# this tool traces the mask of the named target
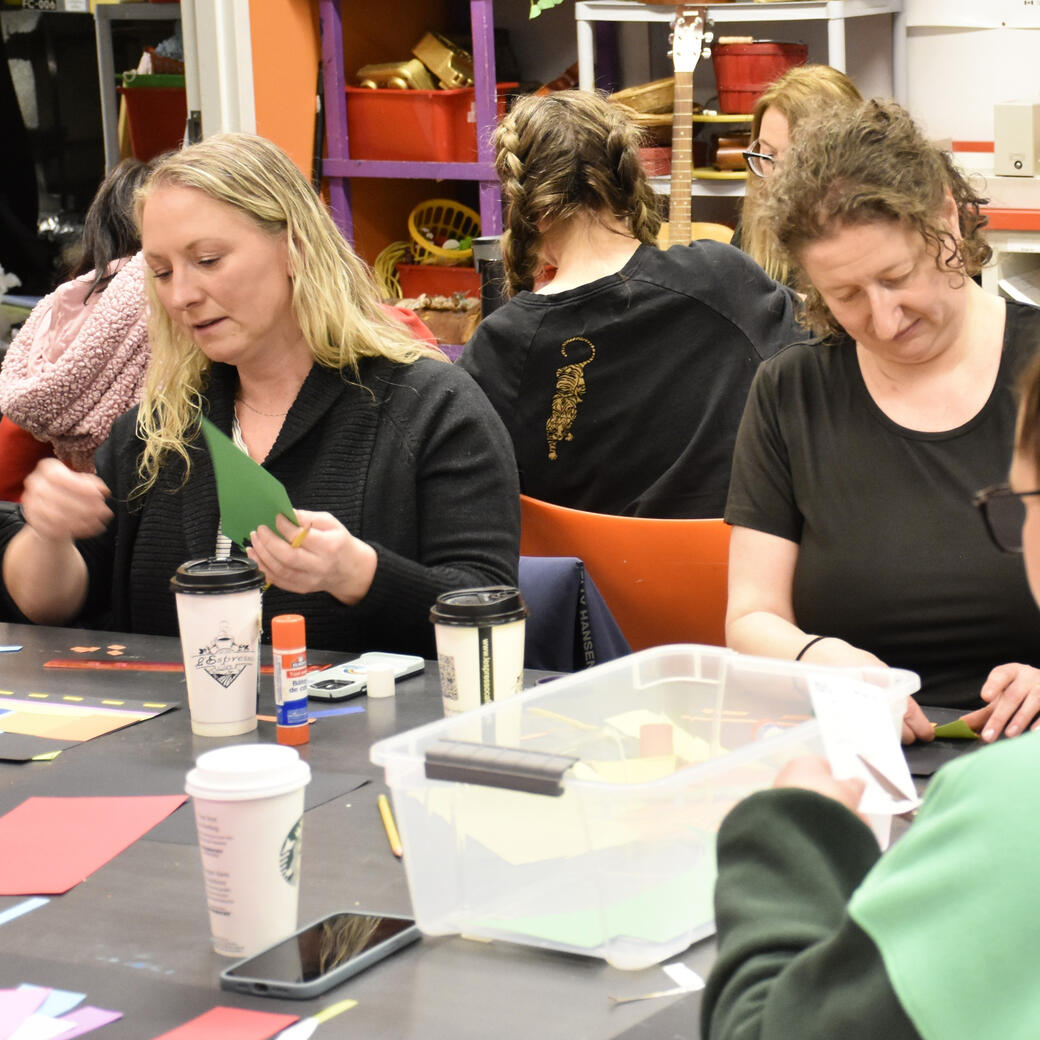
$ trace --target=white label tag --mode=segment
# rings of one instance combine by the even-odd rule
[[[681,962],[677,962],[669,964],[662,965],[662,969],[673,982],[692,991],[703,989],[705,985],[704,981],[698,974]]]

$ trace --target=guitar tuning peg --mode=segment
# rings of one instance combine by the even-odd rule
[[[704,32],[702,38],[705,43],[709,43],[713,42],[714,38],[714,33],[710,31]]]
[[[704,47],[701,52],[701,56],[703,59],[707,59],[711,58],[711,47]]]

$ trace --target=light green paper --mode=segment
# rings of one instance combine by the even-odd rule
[[[957,720],[936,726],[934,732],[936,737],[943,738],[952,739],[975,740],[979,739],[979,735],[962,719]]]
[[[251,533],[263,524],[277,533],[276,518],[280,513],[297,524],[296,516],[284,486],[272,475],[241,450],[206,418],[201,418],[201,428],[209,450],[216,476],[222,532],[239,545],[244,546]]]

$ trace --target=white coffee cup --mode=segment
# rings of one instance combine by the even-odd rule
[[[244,557],[198,559],[181,564],[170,583],[175,593],[192,731],[201,736],[230,736],[255,730],[259,675],[259,648],[261,625],[261,588],[264,580],[255,563]]]
[[[434,623],[444,711],[446,715],[454,715],[493,701],[500,701],[522,690],[523,674],[525,621],[528,611],[517,588],[506,586],[489,587],[457,590],[439,595],[429,617]]]
[[[199,756],[195,768],[187,774],[185,789],[193,798],[214,951],[224,956],[246,957],[292,934],[297,923],[304,790],[312,772],[293,747],[270,744],[243,744],[215,749]]]

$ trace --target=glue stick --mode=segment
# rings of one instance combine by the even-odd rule
[[[305,619],[299,614],[282,614],[272,618],[272,644],[274,669],[274,686],[276,709],[276,739],[279,744],[298,745],[309,742]]]

